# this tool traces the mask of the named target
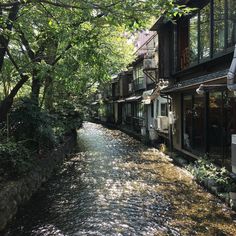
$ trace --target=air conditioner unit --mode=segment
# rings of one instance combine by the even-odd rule
[[[145,59],[144,60],[143,65],[144,69],[151,69],[156,68],[155,61],[156,60],[147,58]]]
[[[128,91],[131,92],[133,91],[133,85],[134,84],[130,83],[128,85]]]
[[[159,116],[155,119],[154,120],[154,127],[156,130],[165,131],[163,130],[168,130],[169,124],[169,120],[167,116]]]

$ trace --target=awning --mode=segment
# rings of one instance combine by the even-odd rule
[[[131,102],[132,101],[136,101],[142,98],[142,96],[131,96],[133,97],[126,98],[125,101]]]
[[[226,78],[228,72],[228,68],[227,70],[224,70],[208,74],[190,79],[185,81],[181,81],[171,86],[169,86],[160,91],[163,93],[167,93],[166,94],[175,92],[190,88],[205,83],[210,82],[224,78]]]

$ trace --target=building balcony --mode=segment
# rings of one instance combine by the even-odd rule
[[[145,81],[142,77],[141,79],[138,79],[134,80],[134,89],[135,91],[145,89],[146,87]]]

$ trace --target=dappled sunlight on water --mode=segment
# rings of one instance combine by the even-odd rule
[[[19,214],[8,230],[6,235],[38,235],[42,236],[51,235],[159,235],[236,235],[236,225],[233,219],[233,213],[217,199],[205,191],[193,181],[192,177],[187,171],[173,165],[170,159],[156,149],[146,147],[139,142],[117,130],[111,130],[104,128],[100,125],[85,122],[83,129],[78,132],[79,138],[79,149],[77,153],[67,160],[58,173],[36,194],[28,205]]]

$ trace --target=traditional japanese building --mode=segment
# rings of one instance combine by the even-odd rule
[[[225,166],[231,169],[231,135],[236,133],[236,96],[235,92],[228,88],[227,75],[233,58],[234,46],[236,42],[236,0],[190,0],[186,2],[188,6],[196,9],[191,14],[175,19],[175,23],[168,21],[162,16],[158,20],[152,28],[152,30],[157,31],[159,36],[159,77],[165,79],[169,79],[169,86],[161,92],[172,97],[172,108],[175,120],[172,131],[173,133],[173,144],[174,148],[193,157],[204,156],[206,155],[217,163]],[[236,163],[233,167],[233,171],[236,172]]]
[[[159,79],[158,68],[158,35],[155,33],[149,33],[146,30],[139,35],[139,39],[136,43],[137,49],[135,53],[136,57],[131,66],[127,71],[124,71],[113,77],[111,81],[105,85],[100,86],[101,98],[99,102],[95,100],[92,106],[98,110],[94,112],[101,121],[115,124],[116,125],[122,126],[148,140],[155,141],[165,141],[169,139],[168,101],[165,95],[160,96],[160,91],[167,85],[165,81]]]

